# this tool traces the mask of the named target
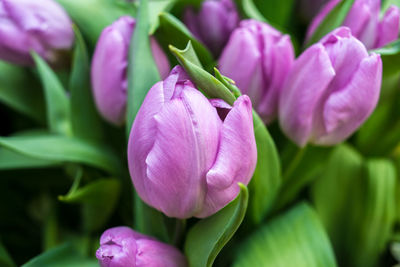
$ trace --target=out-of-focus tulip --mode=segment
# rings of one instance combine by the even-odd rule
[[[215,56],[219,55],[219,54],[228,40],[231,33],[239,23],[239,15],[232,0],[207,0],[202,3],[200,11],[196,14],[192,7],[186,8],[184,15],[184,22],[192,33],[212,51]]]
[[[300,146],[304,146],[308,142],[320,145],[331,145],[341,142],[352,134],[368,117],[374,109],[379,98],[382,72],[382,63],[379,55],[373,53],[369,55],[364,45],[352,35],[350,29],[342,26],[326,36],[319,42],[308,48],[294,63],[285,83],[280,100],[279,117],[281,127],[287,136]]]
[[[129,44],[135,27],[135,20],[131,17],[127,16],[123,16],[109,26],[104,29],[96,46],[92,62],[91,76],[93,92],[97,108],[102,116],[109,122],[115,125],[121,125],[125,122],[126,112],[127,84],[127,75],[126,75],[128,63]],[[164,53],[155,40],[156,39],[150,38],[152,52],[161,77],[167,76],[170,69],[169,62]]]
[[[219,66],[221,73],[235,81],[237,86],[242,92],[250,97],[255,108],[265,122],[271,122],[277,115],[277,106],[279,95],[286,77],[294,60],[294,53],[291,41],[289,35],[283,35],[278,31],[267,24],[253,20],[245,20],[240,23],[240,27],[233,32],[228,43],[224,49],[219,62]]]
[[[103,233],[100,239],[100,247],[97,251],[96,256],[98,259],[101,267],[184,267],[188,265],[185,258],[179,250],[171,246],[158,241],[153,238],[144,235],[134,231],[128,227],[115,227],[107,230]]]
[[[203,218],[215,213],[236,197],[239,191],[238,181],[247,185],[254,171],[257,156],[253,126],[251,102],[249,98],[244,95],[238,98],[232,107],[220,99],[208,100],[201,92],[196,89],[181,67],[177,65],[164,81],[159,82],[152,87],[146,97],[137,115],[132,128],[128,145],[128,164],[132,180],[139,195],[146,203],[161,211],[170,217],[185,218],[193,216]]]
[[[31,49],[36,52],[47,61],[51,63],[56,63],[58,58],[57,51],[69,49],[72,45],[74,40],[74,34],[72,28],[72,23],[67,14],[60,5],[52,0],[0,0],[0,59],[8,61],[12,63],[23,65],[33,65],[33,61],[30,54]]]
[[[400,21],[400,9],[396,6],[392,6],[387,9],[382,19],[380,19],[381,0],[356,0],[346,17],[343,26],[346,26],[350,28],[354,36],[358,38],[368,49],[379,48],[397,39],[399,33]],[[307,33],[307,38],[310,38],[319,25],[326,16],[341,0],[330,0],[321,10],[319,14],[315,17],[310,26]]]

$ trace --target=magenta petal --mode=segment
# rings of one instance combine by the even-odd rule
[[[375,44],[375,48],[377,48],[382,47],[391,42],[396,40],[398,38],[400,22],[400,11],[398,7],[396,6],[393,6],[389,7],[379,25],[379,29],[377,43]]]
[[[171,246],[154,240],[145,239],[141,239],[137,241],[137,250],[136,263],[135,267],[186,267],[187,263],[186,259],[181,252],[177,249]]]
[[[327,3],[327,4],[323,6],[321,10],[318,14],[312,21],[307,31],[306,38],[306,40],[310,39],[313,34],[320,24],[330,12],[341,0],[332,0]]]
[[[295,61],[284,86],[280,100],[279,117],[281,127],[285,134],[300,146],[304,146],[307,142],[311,134],[313,121],[312,119],[316,105],[329,84],[335,75],[335,71],[332,65],[328,54],[322,44],[318,43],[309,48]]]
[[[97,44],[92,63],[91,75],[94,97],[97,108],[102,116],[108,121],[116,125],[122,125],[125,120],[126,105],[127,83],[125,75],[127,67],[127,61],[129,40],[124,36],[123,31],[128,31],[127,26],[132,34],[133,28],[133,19],[130,23],[122,23],[112,25],[105,29],[102,33]]]
[[[237,28],[232,34],[227,45],[225,47],[219,60],[219,68],[222,74],[234,80],[237,86],[243,94],[247,94],[250,98],[255,100],[260,99],[262,91],[261,89],[263,81],[262,75],[263,77],[261,62],[261,53],[259,49],[258,41],[256,36],[246,28]],[[257,102],[255,102],[253,106],[257,106]]]
[[[239,191],[238,183],[240,182],[247,185],[253,174],[256,165],[257,155],[253,126],[251,102],[249,98],[245,95],[238,98],[235,102],[233,107],[224,121],[221,131],[221,137],[217,157],[214,164],[207,174],[207,194],[204,208],[199,213],[194,216],[198,217],[206,217],[214,213],[222,208],[236,197]]]
[[[166,103],[154,118],[157,125],[157,130],[154,144],[146,159],[148,183],[151,189],[148,193],[151,203],[169,216],[183,218],[191,217],[196,211],[202,208],[206,184],[205,179],[206,172],[211,166],[214,161],[218,143],[219,130],[221,122],[215,109],[203,95],[191,86],[177,84],[177,88],[173,99]]]
[[[338,143],[344,140],[356,130],[368,117],[372,112],[377,104],[380,92],[381,79],[382,75],[382,63],[379,55],[374,54],[362,60],[358,69],[347,86],[338,91],[331,94],[325,103],[323,113],[325,121],[326,134],[316,137],[313,143],[324,145],[329,145]]]
[[[150,43],[153,56],[155,62],[157,66],[161,79],[165,79],[168,75],[170,71],[170,65],[167,57],[162,49],[153,36],[150,39]]]

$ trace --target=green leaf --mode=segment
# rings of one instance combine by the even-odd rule
[[[224,208],[217,213],[200,221],[190,229],[187,235],[184,249],[190,265],[192,267],[211,267],[218,254],[225,245],[231,238],[239,227],[245,215],[248,199],[248,194],[247,189],[244,185],[240,184],[240,192],[238,196]]]
[[[27,168],[34,168],[47,167],[54,166],[60,164],[60,162],[49,160],[44,160],[31,157],[22,154],[5,148],[0,148],[0,170],[16,169]]]
[[[236,0],[236,4],[241,11],[249,18],[264,22],[268,23],[267,19],[264,17],[256,6],[253,0]]]
[[[94,47],[103,29],[112,23],[120,17],[128,14],[134,17],[135,13],[135,6],[125,1],[126,5],[116,4],[116,1],[104,0],[57,0],[66,10],[83,33],[90,41],[90,45]]]
[[[370,51],[381,55],[382,60],[383,64],[383,77],[386,78],[390,76],[395,75],[400,73],[400,38],[395,41],[390,43],[384,47]]]
[[[383,251],[395,219],[395,183],[396,175],[394,165],[388,160],[371,160],[364,162],[361,156],[351,148],[345,145],[341,145],[335,149],[324,171],[312,188],[312,197],[317,211],[329,235],[335,250],[339,263],[354,267],[361,266],[365,267],[376,266],[379,256]]]
[[[148,0],[141,0],[136,20],[136,24],[134,33],[132,37],[129,54],[128,77],[128,88],[127,111],[127,120],[126,125],[127,135],[128,137],[135,117],[148,91],[154,84],[160,80],[160,76],[151,51],[149,35],[148,35],[150,27],[148,15]]]
[[[328,33],[342,25],[347,15],[353,4],[354,0],[343,0],[337,4],[325,17],[316,29],[308,41],[306,47],[307,47],[317,42]]]
[[[16,266],[12,259],[8,253],[6,249],[0,241],[0,266],[7,267],[12,267]]]
[[[280,210],[293,201],[306,186],[310,184],[313,180],[318,178],[326,164],[326,159],[332,151],[331,147],[320,147],[308,146],[300,150],[296,145],[297,153],[288,166],[282,167],[285,171],[283,175],[283,184],[281,188],[276,202],[274,206],[275,210]]]
[[[160,24],[156,32],[156,36],[164,46],[166,48],[171,45],[175,47],[185,47],[189,41],[191,42],[194,50],[199,57],[201,63],[206,69],[211,71],[215,64],[214,60],[212,55],[206,47],[195,38],[182,22],[172,15],[167,13],[161,13],[159,17]]]
[[[85,44],[81,34],[77,28],[74,28],[75,32],[75,47],[71,74],[69,84],[69,90],[71,94],[70,102],[71,108],[71,122],[73,135],[79,138],[91,141],[101,141],[103,137],[100,118],[98,114],[95,106],[90,83],[90,69],[89,60]]]
[[[237,267],[258,266],[269,266],[284,267],[288,266],[305,267],[325,267],[336,266],[335,258],[329,240],[317,215],[311,207],[302,202],[284,214],[271,221],[259,229],[246,240],[238,249],[238,256],[233,266]]]
[[[253,222],[257,224],[260,223],[265,216],[270,210],[279,190],[281,183],[281,174],[279,156],[274,143],[268,131],[259,116],[253,111],[253,115],[254,129],[258,155],[256,168],[252,179],[249,184],[249,205],[248,212]]]
[[[98,261],[94,259],[90,259],[86,257],[79,253],[75,247],[70,244],[64,244],[43,253],[32,259],[28,262],[21,266],[24,267],[46,267],[44,266],[59,267],[75,266],[84,267],[98,267]]]
[[[188,74],[193,82],[204,92],[207,97],[212,98],[218,98],[222,99],[232,106],[236,98],[228,88],[223,85],[223,83],[203,69],[199,65],[199,61],[195,59],[196,55],[193,47],[190,41],[184,50],[180,50],[173,46],[169,46],[171,51],[176,57]]]
[[[83,221],[85,230],[90,231],[100,230],[108,220],[114,209],[119,197],[120,187],[120,182],[116,179],[101,179],[93,182],[78,189],[74,190],[65,196],[59,196],[59,200],[68,203],[78,203],[83,204]]]
[[[44,89],[47,109],[47,120],[49,128],[52,132],[66,135],[70,135],[71,131],[70,119],[70,115],[69,100],[63,87],[56,75],[47,64],[39,55],[32,51],[32,56],[36,64],[39,75]]]
[[[148,5],[149,7],[149,22],[151,26],[150,27],[150,34],[152,34],[155,32],[159,25],[159,16],[164,12],[168,12],[173,6],[177,0],[160,0],[156,1],[149,1]]]
[[[95,145],[78,139],[55,135],[37,135],[35,136],[26,136],[4,137],[0,137],[0,146],[18,153],[25,156],[35,158],[41,160],[60,162],[72,162],[81,163],[96,167],[112,173],[120,173],[120,165],[119,161],[111,151],[99,145]]]
[[[25,69],[0,61],[0,102],[1,102],[15,110],[40,122],[44,122],[45,114],[43,93],[40,88],[35,82],[30,72]]]

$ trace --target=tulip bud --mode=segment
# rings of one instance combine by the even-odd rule
[[[202,3],[201,9],[197,15],[192,7],[186,8],[184,15],[184,22],[192,33],[211,50],[215,57],[219,54],[228,40],[231,33],[239,23],[239,15],[232,0],[207,0]]]
[[[240,23],[240,27],[233,32],[228,43],[224,49],[219,62],[219,67],[222,74],[234,80],[242,93],[246,94],[250,97],[255,108],[263,120],[268,123],[275,119],[277,112],[277,106],[279,95],[285,79],[294,59],[294,53],[292,44],[288,35],[283,35],[278,31],[267,24],[253,20],[245,20]]]
[[[103,233],[100,239],[100,247],[95,253],[101,267],[149,267],[153,266],[174,267],[184,267],[188,265],[185,258],[179,250],[171,246],[158,241],[153,238],[144,235],[134,231],[128,227],[115,227],[107,230]]]
[[[294,63],[285,83],[279,103],[279,117],[281,128],[287,136],[300,146],[304,146],[308,142],[320,145],[331,145],[341,142],[351,135],[368,117],[372,112],[377,104],[380,92],[382,69],[382,63],[379,55],[373,53],[369,55],[364,45],[351,35],[350,29],[346,27],[341,27],[324,37],[319,43],[315,44],[302,53]]]
[[[355,0],[355,1],[344,21],[342,25],[350,28],[354,36],[360,40],[368,49],[379,48],[397,39],[399,33],[400,21],[400,11],[398,7],[392,6],[386,11],[381,21],[380,18],[381,0]],[[307,33],[307,38],[308,40],[326,16],[341,0],[330,0],[321,10],[319,14],[315,17],[310,26]]]
[[[97,108],[102,116],[109,122],[117,126],[121,125],[125,122],[126,112],[127,84],[127,74],[129,46],[130,42],[135,26],[135,20],[128,16],[123,16],[109,26],[104,29],[96,46],[92,62],[91,75],[92,85],[94,97]],[[156,39],[150,38],[151,47],[155,62],[160,73],[161,77],[165,77],[168,73],[170,69],[169,62],[164,53],[155,40]]]
[[[74,38],[74,34],[71,26],[72,24],[67,14],[59,4],[51,0],[0,0],[0,59],[8,61],[12,63],[23,65],[33,65],[33,61],[29,52],[32,50],[39,54],[44,59],[53,64],[58,61],[58,50],[67,50],[71,48]]]
[[[157,83],[150,89],[137,115],[132,128],[128,145],[128,163],[131,177],[136,190],[141,198],[148,204],[161,211],[170,217],[185,218],[193,216],[201,218],[206,217],[218,211],[235,198],[239,192],[238,183],[248,184],[254,171],[257,156],[253,126],[251,102],[249,98],[245,95],[238,98],[232,107],[220,99],[208,100],[201,92],[196,89],[181,67],[177,65],[165,80]]]

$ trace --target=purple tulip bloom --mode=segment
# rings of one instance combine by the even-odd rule
[[[360,40],[369,49],[382,47],[398,38],[400,23],[400,9],[396,6],[392,6],[387,9],[382,19],[380,20],[381,0],[356,0],[346,17],[343,26],[346,26],[350,28],[354,36]],[[326,16],[341,0],[330,0],[321,10],[319,14],[315,17],[310,26],[307,33],[307,38],[308,40]]]
[[[192,7],[188,7],[185,11],[184,18],[185,23],[191,32],[213,52],[214,56],[218,56],[221,51],[228,40],[231,33],[239,23],[239,15],[232,0],[205,0],[202,4],[200,11],[196,14]]]
[[[125,16],[120,18],[112,24],[104,29],[98,41],[92,61],[91,76],[94,97],[97,108],[102,116],[109,122],[117,126],[121,125],[125,122],[126,112],[127,85],[127,73],[129,46],[130,42],[135,26],[135,20],[129,16]],[[152,52],[161,77],[166,77],[170,69],[170,65],[166,56],[155,40],[156,39],[150,38]]]
[[[33,61],[30,54],[31,50],[35,51],[43,58],[51,63],[56,63],[58,59],[57,51],[70,49],[74,40],[74,34],[72,28],[72,23],[67,14],[59,4],[51,0],[0,0],[0,59],[8,61],[12,63],[23,65],[33,65]]]
[[[253,20],[245,20],[240,23],[240,27],[233,32],[228,43],[224,49],[219,62],[219,67],[222,74],[234,80],[242,93],[246,94],[250,97],[255,108],[263,120],[268,123],[277,117],[277,106],[279,95],[286,77],[294,60],[294,51],[289,35],[283,35],[278,31],[267,24]]]
[[[324,37],[319,43],[315,44],[302,53],[295,62],[288,76],[280,98],[279,115],[280,124],[282,129],[288,137],[300,146],[310,143],[321,145],[332,145],[341,142],[351,135],[368,117],[374,109],[378,101],[380,91],[382,72],[382,63],[379,55],[373,53],[369,55],[364,45],[351,35],[350,29],[346,27],[341,27]]]
[[[255,169],[257,154],[253,126],[251,102],[249,98],[245,95],[238,98],[232,107],[220,99],[208,100],[201,92],[196,89],[181,67],[177,65],[165,80],[157,83],[150,89],[136,117],[130,135],[128,147],[128,164],[132,180],[139,195],[146,203],[161,211],[170,217],[187,218],[194,216],[201,218],[206,217],[218,211],[235,198],[239,191],[238,181],[247,185]]]
[[[100,239],[100,247],[95,253],[101,267],[187,267],[187,261],[180,251],[174,247],[158,241],[153,238],[144,235],[134,231],[128,227],[115,227],[107,230],[103,233]]]

